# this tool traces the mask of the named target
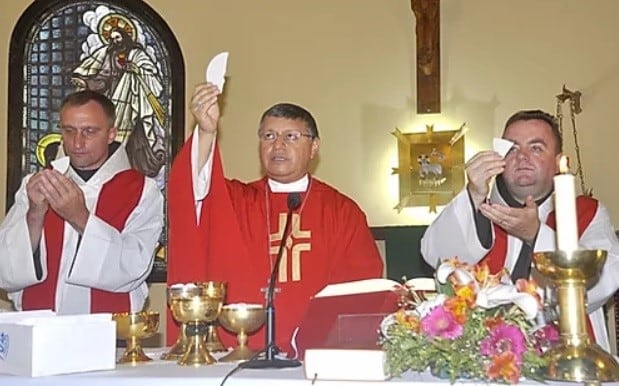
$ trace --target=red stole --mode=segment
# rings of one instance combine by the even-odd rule
[[[44,222],[45,242],[47,253],[47,280],[24,289],[22,299],[22,310],[55,309],[55,300],[64,236],[64,220],[50,208],[46,214]],[[115,228],[120,232],[124,227],[127,219],[139,202],[142,195],[144,183],[144,177],[138,172],[134,170],[126,170],[117,174],[110,180],[103,185],[96,206],[96,216]],[[130,312],[130,301],[128,293],[114,293],[91,288],[91,312]]]
[[[507,233],[500,227],[493,223],[495,235],[494,245],[481,261],[487,263],[491,273],[496,273],[503,269],[505,263],[507,251]],[[578,223],[578,233],[580,237],[592,220],[597,211],[598,201],[586,196],[578,196],[576,200]],[[554,211],[552,211],[547,218],[546,224],[554,230],[556,227],[556,221]]]

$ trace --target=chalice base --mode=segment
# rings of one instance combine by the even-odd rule
[[[187,351],[189,343],[186,337],[180,337],[170,349],[169,351],[161,355],[161,360],[172,360],[179,361]]]
[[[139,345],[133,347],[127,347],[120,358],[117,362],[119,364],[130,364],[134,365],[141,362],[147,362],[153,360],[145,354],[141,346]]]
[[[203,337],[197,336],[195,337],[197,338],[190,342],[189,346],[186,351],[182,357],[178,362],[179,365],[184,366],[198,366],[206,364],[209,365],[215,363],[216,359],[209,353],[203,341]]]
[[[596,344],[570,345],[562,342],[547,351],[543,356],[549,360],[544,374],[541,375],[548,380],[578,382],[606,382],[619,381],[619,365],[612,355],[604,350]]]
[[[239,346],[223,357],[218,360],[221,362],[228,362],[245,361],[253,358],[257,353],[246,346]]]

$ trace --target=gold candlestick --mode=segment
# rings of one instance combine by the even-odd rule
[[[591,341],[587,335],[586,326],[586,291],[587,287],[597,282],[606,259],[607,251],[597,250],[575,250],[568,253],[562,251],[534,253],[533,258],[536,269],[543,275],[553,281],[556,287],[559,312],[559,320],[560,342],[548,350],[544,355],[548,360],[548,365],[543,375],[546,379],[558,381],[587,382],[597,383],[602,382],[619,381],[619,366],[613,356]]]

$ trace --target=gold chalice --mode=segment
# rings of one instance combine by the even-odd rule
[[[140,344],[140,340],[144,338],[148,338],[154,335],[158,329],[159,325],[159,313],[147,311],[133,313],[113,313],[112,318],[116,323],[116,331],[117,337],[126,340],[126,347],[121,357],[117,363],[130,363],[134,365],[139,363],[153,360],[145,354]]]
[[[169,288],[170,306],[174,319],[185,324],[185,333],[189,342],[186,351],[178,363],[182,365],[194,365],[211,364],[217,362],[205,347],[205,337],[207,333],[206,323],[216,320],[222,309],[226,291],[226,283],[211,281],[207,282],[173,286]]]
[[[250,304],[239,303],[235,304],[229,304],[224,306],[218,320],[222,326],[229,331],[237,334],[238,347],[219,360],[223,362],[242,361],[251,359],[256,354],[247,345],[248,335],[254,332],[264,324],[265,320],[265,310],[263,306],[259,304]]]

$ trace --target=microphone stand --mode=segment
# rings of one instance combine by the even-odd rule
[[[265,306],[266,319],[265,334],[266,346],[264,350],[265,357],[253,359],[239,364],[239,367],[249,369],[276,369],[293,367],[297,367],[301,365],[300,361],[289,359],[279,359],[275,357],[280,351],[275,342],[275,312],[274,301],[275,283],[286,242],[291,230],[291,220],[293,211],[299,207],[301,203],[301,198],[299,193],[289,193],[287,201],[288,211],[285,225],[278,253],[271,274],[266,296],[266,308]]]

